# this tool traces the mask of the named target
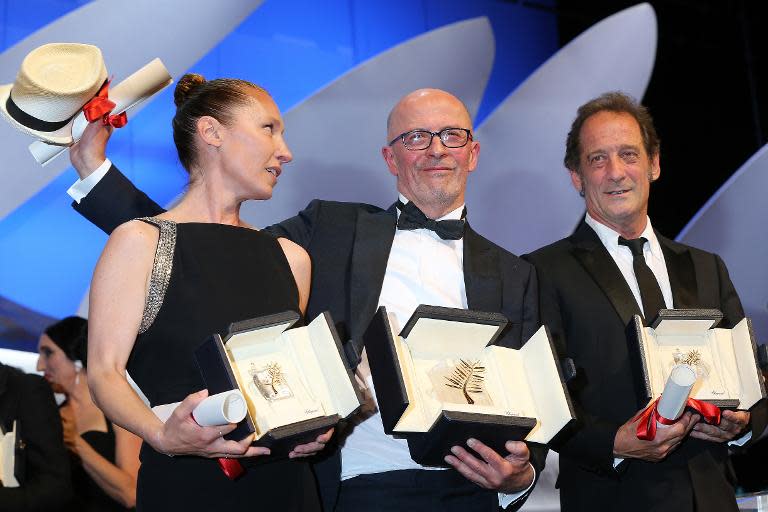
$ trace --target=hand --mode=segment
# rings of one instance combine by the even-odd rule
[[[724,410],[721,415],[721,422],[717,425],[712,425],[702,422],[695,425],[691,433],[691,437],[703,440],[715,442],[725,442],[730,441],[744,434],[750,421],[750,413],[747,411],[736,411]]]
[[[85,178],[95,171],[106,159],[106,145],[114,129],[112,126],[103,126],[100,120],[97,120],[88,124],[84,131],[80,140],[70,147],[69,153],[71,162],[81,179]]]
[[[523,442],[507,441],[505,446],[509,453],[505,458],[478,440],[470,438],[467,442],[467,446],[476,452],[483,460],[476,457],[462,447],[456,446],[451,448],[452,455],[447,455],[444,460],[469,480],[484,488],[504,493],[514,493],[525,489],[531,485],[534,477],[534,471],[529,461],[529,451],[527,445]]]
[[[314,442],[304,444],[295,446],[289,454],[289,458],[295,458],[312,456],[323,450],[328,441],[330,440],[334,432],[334,428],[331,428],[326,432],[318,436]]]
[[[150,443],[159,452],[171,455],[181,454],[215,458],[227,457],[232,458],[247,457],[270,454],[269,448],[251,446],[252,437],[248,436],[240,441],[226,440],[222,437],[236,428],[236,424],[208,427],[199,426],[192,416],[192,412],[197,405],[208,396],[207,390],[202,390],[186,397],[173,412],[156,436]]]
[[[653,462],[659,462],[668,456],[690,432],[700,419],[700,415],[685,412],[677,422],[669,426],[657,429],[655,439],[651,440],[642,440],[637,438],[637,428],[639,419],[633,418],[619,428],[614,439],[614,456],[621,458],[635,458]]]
[[[73,411],[71,406],[64,406],[59,409],[60,416],[62,421],[63,437],[64,444],[68,450],[77,455],[77,440],[79,437],[77,423],[74,411]]]

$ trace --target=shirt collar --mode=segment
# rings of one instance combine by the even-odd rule
[[[465,207],[464,203],[457,208],[449,212],[445,215],[435,220],[439,221],[442,220],[460,220],[462,217],[463,211]],[[399,200],[404,204],[410,202],[406,197],[399,193]],[[400,210],[396,209],[397,211],[398,219],[400,214]]]
[[[585,221],[596,233],[604,246],[610,251],[619,251],[618,238],[620,234],[611,228],[597,221],[587,211]],[[657,257],[661,257],[661,248],[651,224],[650,218],[647,217],[646,227],[639,236],[647,239],[649,243],[648,245],[653,256]]]

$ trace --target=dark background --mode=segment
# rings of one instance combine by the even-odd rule
[[[649,214],[655,227],[667,236],[674,237],[722,184],[768,140],[768,2],[761,0],[668,0],[649,2],[656,11],[658,26],[658,43],[655,67],[643,103],[650,109],[661,139],[661,178],[652,186]],[[638,2],[615,0],[560,0],[554,5],[558,19],[561,47],[599,21]],[[532,8],[553,9],[538,1],[518,1]]]

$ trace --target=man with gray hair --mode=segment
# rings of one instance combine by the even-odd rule
[[[653,229],[647,212],[651,184],[660,177],[660,142],[648,111],[630,97],[612,91],[581,105],[568,136],[564,161],[574,187],[585,200],[587,215],[572,235],[528,255],[540,276],[541,314],[563,356],[574,359],[578,374],[569,384],[579,420],[552,445],[560,454],[559,486],[563,512],[590,510],[697,512],[737,511],[733,487],[726,476],[727,442],[744,436],[752,428],[761,433],[765,425],[765,411],[723,411],[720,425],[708,425],[697,415],[687,411],[678,422],[657,432],[654,440],[638,440],[636,415],[640,399],[636,396],[625,328],[636,313],[651,321],[661,308],[714,308],[724,312],[723,327],[732,327],[745,315],[723,261],[716,255],[669,240]]]

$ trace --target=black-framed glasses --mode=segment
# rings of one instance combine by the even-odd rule
[[[448,148],[459,148],[464,146],[473,138],[470,129],[452,127],[443,129],[438,132],[432,132],[428,130],[418,129],[406,132],[399,135],[389,142],[390,147],[400,139],[407,150],[423,150],[427,148],[431,145],[433,137],[438,136],[442,144]]]

